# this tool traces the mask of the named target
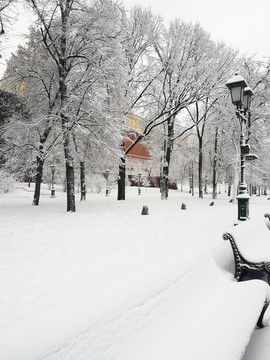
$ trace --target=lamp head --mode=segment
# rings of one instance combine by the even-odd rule
[[[243,104],[244,90],[248,85],[245,79],[240,75],[236,74],[226,82],[226,85],[230,91],[231,95],[232,103],[238,107],[236,108],[240,108]]]
[[[249,112],[250,104],[251,96],[255,94],[254,93],[252,89],[250,89],[252,88],[248,86],[244,88],[243,103],[243,107],[245,114],[248,110]]]

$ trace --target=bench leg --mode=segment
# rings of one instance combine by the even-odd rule
[[[261,313],[257,323],[258,328],[262,328],[264,327],[263,322],[263,318],[266,311],[269,305],[269,302],[267,301],[266,300]]]
[[[246,272],[247,271],[245,271],[239,266],[240,267],[236,267],[235,273],[234,277],[237,282],[240,281],[242,281],[245,276]]]

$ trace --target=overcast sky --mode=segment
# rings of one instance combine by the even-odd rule
[[[270,0],[174,0],[122,0],[121,2],[128,8],[136,4],[151,8],[153,12],[162,16],[167,21],[177,18],[187,21],[195,22],[199,21],[205,30],[211,33],[213,39],[218,40],[223,40],[228,44],[239,50],[243,53],[252,55],[257,54],[261,58],[270,57]]]
[[[154,13],[160,15],[167,22],[176,18],[186,21],[196,22],[200,22],[204,29],[210,33],[213,39],[218,40],[224,40],[227,45],[230,45],[248,55],[256,55],[260,59],[267,60],[270,56],[270,0],[165,0],[121,0],[122,4],[128,9],[133,5],[138,4],[144,7],[150,7]],[[22,14],[19,21],[9,28],[4,38],[2,38],[1,53],[4,57],[0,62],[0,77],[5,69],[5,58],[9,56],[10,52],[15,51],[17,44],[22,41],[21,33],[25,34],[28,27],[31,21],[29,14],[23,14],[23,10],[17,7],[18,13]]]

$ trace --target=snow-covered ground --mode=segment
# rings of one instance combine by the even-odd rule
[[[77,202],[77,213],[66,213],[66,198],[60,188],[56,188],[56,198],[50,198],[50,191],[44,186],[39,207],[31,206],[34,185],[16,184],[16,189],[0,196],[0,360],[30,360],[45,359],[48,354],[53,352],[56,343],[65,346],[66,338],[85,331],[89,323],[95,323],[101,313],[112,311],[119,298],[123,300],[135,291],[137,282],[143,282],[144,278],[151,282],[151,271],[157,270],[162,281],[166,281],[167,272],[161,269],[169,269],[171,264],[178,264],[179,256],[183,258],[197,249],[210,251],[225,276],[231,280],[234,266],[230,244],[222,240],[222,233],[234,224],[237,216],[237,205],[229,202],[229,198],[224,194],[219,195],[214,206],[210,206],[211,194],[202,199],[198,199],[197,193],[193,198],[188,192],[170,191],[168,201],[160,201],[159,189],[142,189],[142,195],[138,196],[136,188],[127,188],[126,201],[117,201],[115,190],[107,197],[103,194],[87,194],[87,202]],[[255,330],[244,360],[270,360],[270,326],[261,330]],[[270,203],[265,196],[257,197],[253,196],[250,201],[250,218],[260,218],[270,207]],[[147,205],[149,209],[149,216],[141,216],[142,205]],[[54,357],[47,358],[58,360],[68,360],[67,356],[61,357],[59,350]],[[66,321],[61,322],[61,316],[66,318],[69,313],[69,326],[63,325]],[[96,346],[97,355],[103,342],[99,342]],[[85,359],[78,354],[70,360]],[[180,210],[183,202],[187,205],[187,210]],[[116,360],[111,353],[105,358]],[[80,350],[82,355],[86,344],[82,344]],[[95,310],[86,313],[88,306]],[[89,360],[97,360],[98,356],[92,356]],[[58,321],[55,325],[53,319],[57,317]],[[102,332],[101,324],[98,331]]]

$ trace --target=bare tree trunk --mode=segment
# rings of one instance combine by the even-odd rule
[[[163,200],[167,200],[168,198],[169,175],[169,169],[173,147],[173,142],[172,140],[174,136],[174,117],[171,117],[168,122],[168,136],[166,140],[164,142],[164,155],[162,163],[161,172],[161,199]]]
[[[166,201],[167,197],[166,191],[167,187],[168,172],[168,168],[166,165],[166,157],[167,141],[169,140],[165,139],[164,139],[163,143],[163,147],[161,159],[160,170],[160,187],[161,199]]]
[[[203,141],[201,136],[197,139],[199,139],[199,154],[198,169],[198,173],[199,191],[199,198],[203,198],[203,184],[202,177],[203,159],[203,155],[202,151]]]
[[[160,188],[161,194],[161,199],[163,200],[167,200],[168,196],[168,180],[169,166],[168,168],[167,163],[164,163],[161,170]]]
[[[217,176],[216,169],[213,169],[213,177],[212,181],[213,181],[212,185],[213,187],[212,198],[215,199],[217,198],[217,181],[216,174]]]
[[[119,171],[118,188],[118,196],[117,200],[125,200],[125,186],[126,168],[126,163],[125,165],[126,160],[125,157],[122,157],[121,160],[119,167]]]
[[[73,157],[71,151],[70,136],[69,132],[65,131],[63,135],[64,139],[64,150],[66,165],[66,175],[67,197],[67,212],[74,212],[76,211],[75,202],[75,179],[74,174]]]
[[[84,161],[81,161],[80,164],[80,174],[81,190],[81,196],[80,200],[82,201],[83,199],[85,202],[86,198],[86,188],[85,171],[85,165]]]
[[[232,196],[231,195],[231,189],[232,185],[230,182],[228,185],[228,197]]]
[[[43,170],[44,161],[40,155],[38,156],[37,157],[37,170],[35,178],[35,187],[34,196],[32,204],[38,206],[39,204],[40,196],[41,184],[42,180]]]
[[[61,119],[63,135],[64,148],[64,152],[66,164],[66,172],[67,194],[67,212],[76,212],[75,203],[75,181],[73,159],[71,141],[70,137],[71,125],[69,120],[63,110],[67,104],[68,98],[67,86],[66,82],[67,74],[67,61],[66,57],[67,47],[67,25],[68,19],[70,15],[70,9],[69,4],[65,10],[62,3],[61,10],[61,24],[60,47],[60,52],[58,68],[59,76],[59,83],[61,111],[60,115]]]
[[[218,162],[217,155],[218,137],[218,126],[216,129],[215,136],[214,151],[213,168],[213,180],[212,185],[213,187],[212,198],[215,199],[217,198],[217,168]]]

